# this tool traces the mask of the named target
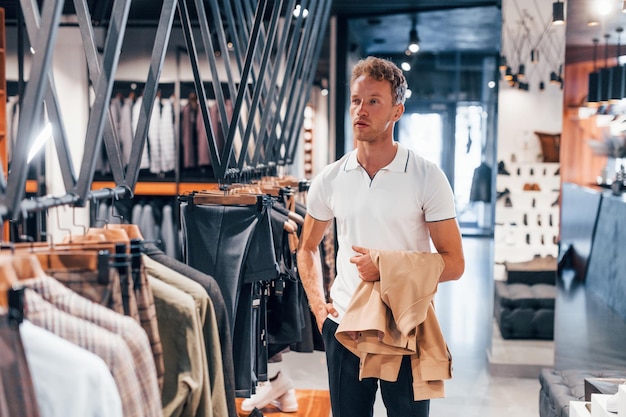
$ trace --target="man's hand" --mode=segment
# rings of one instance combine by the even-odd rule
[[[350,262],[355,264],[359,273],[360,278],[365,281],[371,282],[380,280],[380,275],[379,271],[374,263],[373,263],[368,249],[356,246],[352,246],[353,250],[359,254],[354,256],[350,260]]]
[[[329,315],[337,318],[338,314],[332,303],[327,303],[322,305],[317,308],[313,308],[311,309],[315,317],[316,322],[321,335],[322,329],[324,322]]]

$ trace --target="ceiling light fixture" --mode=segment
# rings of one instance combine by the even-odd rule
[[[534,63],[538,63],[539,61],[539,50],[534,49],[532,50],[531,51],[531,62]]]
[[[507,61],[506,56],[502,55],[500,57],[499,69],[503,71],[506,70],[507,66]]]
[[[406,54],[408,55],[419,52],[420,47],[420,41],[417,30],[417,15],[412,20],[412,25],[411,29],[409,33],[409,43],[407,49],[408,53]]]
[[[610,84],[609,99],[612,101],[618,101],[625,97],[624,84],[625,79],[624,75],[624,71],[625,67],[619,64],[620,51],[621,41],[621,33],[623,32],[623,28],[619,27],[615,29],[618,37],[616,54],[616,58],[618,62],[616,66],[610,69]]]
[[[599,70],[599,94],[600,92],[599,101],[605,103],[609,101],[609,97],[611,76],[611,71],[608,66],[608,62],[609,42],[610,34],[604,34],[605,40],[605,67]]]
[[[560,1],[558,1],[553,3],[553,17],[552,24],[555,25],[562,25],[565,23],[564,12],[564,3]]]
[[[587,105],[597,105],[599,100],[599,73],[597,69],[597,48],[599,40],[596,38],[593,39],[594,49],[593,57],[594,66],[594,70],[589,74],[588,79],[588,88]]]
[[[412,53],[416,53],[419,51],[420,47],[419,42],[420,42],[418,34],[416,29],[414,27],[410,32],[408,50]]]

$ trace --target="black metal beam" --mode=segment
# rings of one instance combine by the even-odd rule
[[[94,86],[98,83],[102,73],[101,69],[100,60],[95,42],[95,37],[92,25],[92,19],[87,5],[85,0],[74,0],[78,23],[87,60],[89,77],[91,82]],[[104,129],[104,141],[109,162],[114,180],[116,184],[121,184],[125,181],[118,135],[114,128],[113,120],[110,111],[110,106],[105,106],[104,111],[106,111]],[[87,138],[87,141],[92,140],[92,138]]]
[[[126,26],[130,5],[130,0],[115,0],[113,7],[109,29],[107,33],[99,76],[94,84],[95,98],[88,121],[85,145],[78,181],[73,192],[78,195],[84,202],[92,184],[96,166],[97,157],[101,149],[105,120],[110,115],[109,110],[110,100],[116,71]],[[91,45],[93,48],[93,42],[88,42],[84,47],[86,52]],[[121,165],[121,158],[114,163]],[[97,68],[94,62],[91,67]],[[93,33],[90,39],[93,41]],[[87,53],[88,59],[91,54]],[[117,153],[119,159],[119,149]]]
[[[141,159],[148,133],[148,123],[152,113],[153,105],[158,87],[158,83],[163,65],[171,32],[176,6],[176,0],[164,0],[162,6],[161,13],[153,47],[150,66],[145,87],[136,131],[134,135],[130,158],[126,173],[126,184],[133,192],[138,179]]]
[[[60,169],[66,191],[72,190],[76,183],[76,178],[72,161],[70,155],[66,132],[61,113],[56,91],[55,82],[51,69],[47,73],[48,81],[48,89],[45,93],[44,100],[47,112],[52,125],[53,132],[53,136],[58,157]],[[25,20],[26,29],[31,45],[36,44],[39,31],[41,18],[38,8],[34,7],[23,8],[23,11],[31,14]]]
[[[21,111],[21,117],[17,135],[16,148],[13,156],[11,173],[8,177],[6,194],[2,200],[13,220],[17,220],[20,215],[20,204],[25,192],[25,188],[28,171],[28,155],[35,139],[35,134],[40,127],[43,113],[43,99],[44,93],[48,88],[48,74],[52,61],[52,54],[56,40],[63,4],[62,0],[48,1],[43,5],[42,21],[40,27],[40,33],[34,48],[35,52],[32,61],[29,81],[25,89],[23,107],[30,111]],[[33,16],[33,12],[27,11],[23,15]],[[25,7],[32,7],[36,5],[26,3]]]

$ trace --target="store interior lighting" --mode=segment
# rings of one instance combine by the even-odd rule
[[[553,15],[552,24],[557,25],[561,25],[565,23],[564,12],[564,3],[560,1],[558,1],[553,3]]]

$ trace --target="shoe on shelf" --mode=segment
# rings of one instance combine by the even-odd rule
[[[507,188],[506,188],[502,191],[497,191],[497,199],[499,199],[505,196],[510,194],[510,190]]]
[[[298,411],[298,404],[295,389],[290,389],[284,394],[272,402],[272,406],[273,405],[278,408],[281,412],[290,413]]]
[[[270,404],[272,401],[277,399],[283,395],[289,390],[293,388],[293,382],[284,373],[279,371],[276,376],[265,382],[260,382],[257,386],[256,393],[242,402],[241,407],[243,411],[252,411],[254,408],[261,409]]]
[[[498,174],[503,175],[510,175],[505,166],[505,165],[504,161],[500,161],[499,163],[498,161]]]

